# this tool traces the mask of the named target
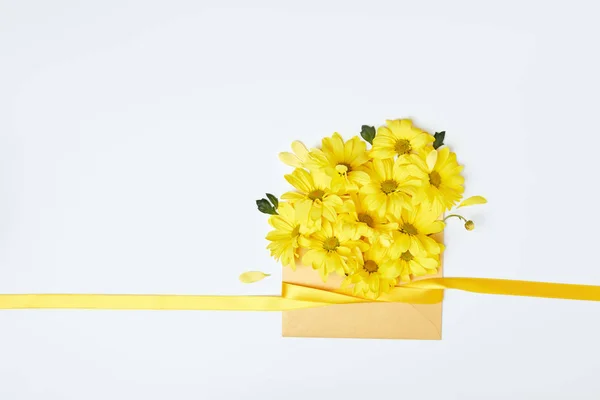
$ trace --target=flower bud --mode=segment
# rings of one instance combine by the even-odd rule
[[[474,222],[471,220],[469,220],[465,222],[464,226],[466,230],[470,231],[474,230],[475,226]]]

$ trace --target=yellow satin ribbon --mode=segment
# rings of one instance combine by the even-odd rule
[[[331,291],[287,283],[282,284],[282,296],[256,295],[209,296],[195,295],[123,295],[101,294],[6,294],[0,295],[0,309],[95,309],[126,310],[226,310],[249,311],[283,311],[326,306],[338,304],[351,304],[371,302],[399,302],[417,304],[434,304],[442,301],[444,289],[454,289],[478,293],[594,301],[600,301],[600,286],[567,284],[480,278],[430,278],[400,286],[375,300],[358,297],[336,291]]]

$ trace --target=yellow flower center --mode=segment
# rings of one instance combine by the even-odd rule
[[[418,232],[417,228],[413,225],[409,223],[404,223],[400,229],[401,232],[410,235],[416,235],[419,233]]]
[[[335,251],[340,245],[340,243],[337,237],[333,236],[328,238],[324,240],[323,245],[323,249],[324,249],[329,252]]]
[[[381,189],[385,194],[389,194],[392,193],[397,190],[398,186],[398,183],[394,180],[386,180],[381,183]]]
[[[363,266],[363,269],[369,273],[369,274],[377,272],[379,267],[378,266],[374,261],[370,260],[366,260]]]
[[[399,155],[410,153],[410,152],[412,148],[409,140],[403,139],[398,139],[395,144],[394,149],[398,154]]]
[[[399,257],[403,260],[407,262],[408,262],[414,259],[414,256],[409,252],[411,251],[405,251],[407,252],[401,253],[403,254]]]
[[[300,226],[298,225],[292,230],[291,235],[292,238],[295,238],[300,235]]]
[[[338,163],[335,168],[337,172],[341,175],[343,175],[350,171],[351,169],[350,165],[346,163]]]
[[[358,216],[358,221],[364,223],[368,226],[372,228],[374,227],[374,221],[372,217],[368,215],[363,213],[359,213]]]
[[[430,184],[437,188],[439,188],[439,187],[441,183],[441,178],[440,174],[436,171],[432,171],[429,175],[429,178]]]
[[[308,193],[308,197],[309,199],[314,201],[317,200],[322,200],[325,193],[323,190],[319,189],[316,189]]]

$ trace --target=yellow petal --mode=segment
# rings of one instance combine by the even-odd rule
[[[369,154],[371,158],[378,159],[387,159],[392,158],[396,155],[392,149],[377,147],[379,148],[372,149]]]
[[[295,188],[300,191],[304,193],[309,193],[312,189],[310,179],[310,175],[305,171],[301,169],[297,169],[291,174],[287,174],[283,177]]]
[[[437,260],[434,258],[424,258],[426,257],[420,258],[416,258],[416,261],[423,267],[427,270],[436,270],[439,264]]]
[[[474,205],[483,204],[487,203],[487,201],[484,197],[480,196],[473,196],[463,201],[457,208]]]
[[[331,142],[333,153],[337,160],[344,160],[344,145],[343,138],[337,132],[332,135]]]
[[[322,212],[322,216],[326,219],[332,222],[336,220],[337,214],[334,208],[324,204],[323,207]]]
[[[266,235],[266,239],[272,241],[276,241],[289,239],[291,236],[290,234],[285,232],[274,230],[275,231],[271,231]]]
[[[351,171],[348,175],[349,179],[362,185],[366,185],[370,182],[370,178],[368,174],[366,172],[362,171]]]
[[[361,191],[361,194],[369,195],[370,194],[376,194],[380,192],[381,191],[380,186],[374,183],[369,183],[361,188],[360,193]]]
[[[280,198],[283,200],[289,200],[291,204],[291,202],[295,202],[299,200],[302,200],[306,198],[306,196],[301,194],[302,193],[294,192],[288,192],[283,194],[282,194]]]
[[[405,234],[397,233],[394,237],[394,242],[393,246],[394,258],[400,257],[400,255],[409,249],[411,244],[410,236]]]
[[[436,150],[432,150],[428,155],[427,154],[426,161],[429,171],[432,171],[434,168],[437,161],[437,157],[438,155]]]
[[[279,154],[279,159],[284,163],[290,166],[300,168],[302,167],[302,164],[297,156],[291,153],[287,152],[282,152],[280,153]]]
[[[304,162],[308,156],[309,152],[305,145],[300,141],[293,141],[291,145],[292,149],[296,155],[300,160]]]
[[[269,276],[270,276],[270,274],[266,274],[262,272],[258,271],[250,271],[242,273],[239,277],[239,280],[243,283],[252,283],[257,282]]]
[[[372,292],[378,295],[379,295],[379,288],[380,286],[379,277],[376,273],[374,276],[373,274],[370,281],[370,285],[369,285]]]
[[[336,249],[336,250],[338,254],[345,257],[349,257],[352,253],[350,248],[343,246],[341,246]]]

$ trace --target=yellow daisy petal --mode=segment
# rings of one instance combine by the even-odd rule
[[[487,201],[484,197],[480,196],[472,196],[462,202],[457,208],[474,205],[483,204],[487,203]]]
[[[430,171],[433,170],[436,164],[437,160],[438,154],[436,150],[433,150],[429,152],[426,157],[426,162],[427,166]]]
[[[270,276],[270,274],[266,274],[262,272],[258,271],[249,271],[244,273],[243,273],[239,276],[239,280],[243,283],[252,283],[257,282],[269,276]]]
[[[300,160],[294,154],[287,152],[280,152],[278,156],[281,161],[286,164],[293,167],[300,168],[302,167],[302,164]]]
[[[309,152],[305,145],[300,141],[293,141],[291,145],[292,149],[297,156],[300,160],[306,160],[308,157]]]

